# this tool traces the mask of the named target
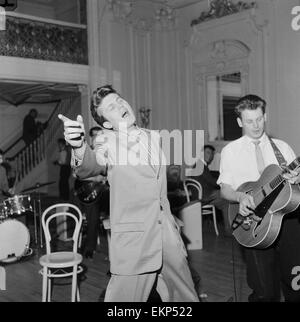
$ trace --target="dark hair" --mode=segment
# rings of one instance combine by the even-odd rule
[[[208,145],[204,145],[204,149],[202,150],[209,149],[214,152],[215,152],[215,148],[211,145],[207,144]]]
[[[92,137],[93,135],[93,131],[102,131],[102,128],[98,126],[94,126],[96,127],[92,127],[89,131],[89,136]]]
[[[0,155],[4,155],[4,152],[1,148],[0,151]]]
[[[241,112],[247,109],[250,110],[256,110],[257,108],[261,108],[264,115],[265,113],[266,101],[264,100],[260,97],[259,96],[250,94],[251,95],[247,95],[239,99],[235,108],[235,112],[237,116],[237,117],[241,118]]]
[[[101,103],[104,97],[105,97],[110,94],[114,93],[118,94],[117,93],[115,89],[113,89],[112,85],[105,85],[98,88],[93,92],[91,102],[90,108],[92,116],[96,123],[100,125],[102,128],[106,128],[102,125],[107,121],[102,115],[98,115],[97,110],[98,107]]]

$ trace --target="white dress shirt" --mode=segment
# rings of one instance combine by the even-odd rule
[[[257,168],[257,163],[256,159],[255,146],[252,141],[255,141],[249,137],[245,135],[240,138],[230,143],[224,147],[221,153],[220,170],[220,175],[217,182],[219,184],[228,184],[235,190],[242,184],[249,181],[256,181],[259,179],[260,175]],[[265,133],[259,140],[261,141],[260,145],[262,152],[265,166],[272,164],[278,164],[275,154],[269,139]],[[297,158],[296,157],[294,152],[288,144],[281,140],[273,139],[274,142],[284,157],[288,165]]]

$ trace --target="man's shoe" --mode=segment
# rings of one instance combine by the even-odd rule
[[[208,295],[205,293],[200,293],[199,295],[198,293],[199,301],[202,302],[208,302],[207,298],[208,300]]]

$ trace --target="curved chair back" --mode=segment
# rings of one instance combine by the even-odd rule
[[[190,202],[190,195],[189,191],[196,190],[198,194],[198,200],[201,200],[202,198],[202,187],[200,183],[196,180],[191,178],[186,178],[184,182],[184,189],[186,194],[187,200],[187,202]]]
[[[72,230],[73,232],[71,238],[73,241],[73,253],[77,252],[79,235],[81,229],[82,221],[82,214],[79,208],[73,204],[67,203],[59,203],[61,204],[56,204],[49,207],[43,212],[42,217],[42,225],[45,237],[46,250],[47,254],[51,253],[51,245],[52,235],[50,229],[50,224],[53,219],[63,216],[66,218],[70,218],[74,220],[75,226]]]

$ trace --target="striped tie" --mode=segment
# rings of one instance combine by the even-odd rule
[[[262,153],[260,146],[259,147],[260,141],[258,140],[253,141],[253,143],[255,146],[256,159],[257,163],[257,168],[260,175],[263,171],[265,167],[264,161]]]

